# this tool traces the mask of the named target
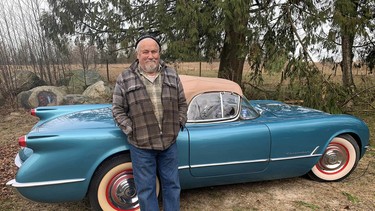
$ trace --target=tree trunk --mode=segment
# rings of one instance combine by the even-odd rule
[[[229,79],[241,85],[242,79],[243,69],[246,56],[248,52],[248,46],[246,42],[247,24],[249,20],[249,10],[250,0],[241,0],[239,1],[224,1],[226,10],[225,14],[227,14],[225,18],[226,25],[225,32],[225,37],[222,51],[220,57],[220,64],[219,68],[218,77],[223,78]]]
[[[243,51],[243,47],[245,42],[245,35],[234,32],[229,32],[226,37],[220,58],[220,62],[218,76],[220,78],[225,78],[233,81],[241,85],[242,78],[242,74],[244,65],[245,57],[241,55]]]
[[[354,83],[352,73],[352,62],[353,56],[352,49],[353,41],[354,39],[349,35],[343,35],[341,36],[342,40],[342,59],[341,64],[342,74],[342,78],[343,86],[352,88],[354,87]]]

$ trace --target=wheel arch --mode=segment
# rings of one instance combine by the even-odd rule
[[[360,152],[360,158],[362,158],[362,156],[363,156],[365,152],[364,153],[364,149],[365,145],[364,147],[363,144],[359,135],[353,132],[346,132],[341,134],[340,134],[336,136],[335,137],[348,135],[352,137],[356,142],[359,148]]]
[[[87,198],[90,188],[90,186],[92,182],[92,180],[95,174],[104,164],[110,160],[114,159],[116,157],[123,156],[127,156],[130,161],[130,152],[128,148],[127,150],[121,151],[119,151],[113,154],[110,154],[102,159],[98,163],[90,175],[87,188],[86,191],[86,196]]]
[[[325,182],[340,181],[348,177],[351,173],[356,167],[361,157],[361,150],[360,146],[362,145],[358,135],[357,137],[354,133],[340,133],[342,134],[337,134],[331,139],[329,143],[324,149],[329,151],[323,153],[330,157],[332,154],[332,161],[331,158],[321,157],[318,162],[307,174],[308,177],[316,181]],[[330,148],[330,143],[333,143],[331,147]],[[340,154],[343,155],[345,156],[340,156]],[[348,165],[348,168],[345,166]]]
[[[365,153],[366,149],[366,141],[361,139],[363,139],[367,137],[363,137],[356,132],[351,130],[350,131],[344,130],[346,131],[339,131],[336,133],[332,134],[332,135],[328,140],[324,146],[323,149],[326,149],[331,141],[335,138],[337,137],[344,136],[350,136],[354,139],[357,144],[359,148],[359,154],[361,159]]]

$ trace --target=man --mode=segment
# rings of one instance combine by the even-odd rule
[[[163,207],[165,211],[174,211],[179,210],[180,198],[180,188],[178,172],[178,161],[176,140],[179,130],[185,125],[187,118],[187,105],[182,85],[179,77],[176,71],[167,66],[160,58],[160,43],[153,37],[148,35],[139,38],[136,43],[136,50],[137,60],[128,68],[118,76],[114,90],[113,99],[113,116],[121,129],[127,135],[130,146],[130,151],[136,188],[140,205],[141,211],[154,211],[159,210],[156,192],[156,177],[159,176],[161,183],[161,187],[163,199]]]

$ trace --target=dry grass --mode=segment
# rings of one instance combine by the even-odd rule
[[[188,75],[192,75],[210,77],[217,77],[219,66],[218,62],[211,63],[203,62],[202,63],[196,62],[187,62],[183,63],[172,63],[168,65],[174,67],[179,74]],[[109,80],[111,83],[115,81],[117,77],[125,68],[129,67],[130,64],[110,64],[108,70],[108,75],[106,65],[99,65],[96,67],[105,80],[109,75]],[[318,63],[317,66],[319,70],[323,72],[326,76],[339,83],[341,83],[342,77],[341,69],[339,67],[336,72],[336,73],[332,70],[333,66],[331,65],[323,65]],[[353,76],[356,84],[361,82],[363,77],[369,77],[375,79],[374,75],[368,75],[367,69],[364,67],[360,68],[353,68]],[[265,72],[264,74],[265,84],[272,84],[274,85],[280,81],[280,74],[276,73],[270,74],[272,73]],[[245,78],[251,71],[249,65],[245,62],[244,71]]]

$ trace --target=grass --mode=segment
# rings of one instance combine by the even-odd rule
[[[346,196],[349,201],[353,203],[357,203],[360,202],[359,198],[347,192],[342,192],[343,195]]]
[[[371,147],[374,148],[375,146],[375,111],[369,112],[364,112],[357,111],[350,113],[350,114],[355,116],[363,120],[367,125],[369,129],[370,133],[370,142],[369,142]],[[366,153],[371,153],[374,155],[375,155],[375,151],[369,151]]]
[[[316,205],[302,201],[295,201],[296,205],[299,207],[304,207],[308,208],[312,210],[320,210],[320,207]]]

